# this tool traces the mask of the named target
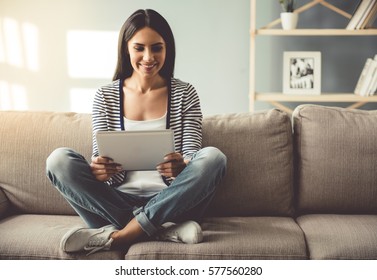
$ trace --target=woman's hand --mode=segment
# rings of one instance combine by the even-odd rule
[[[96,179],[103,182],[108,180],[114,175],[118,173],[123,170],[120,164],[114,163],[112,159],[104,157],[98,156],[99,157],[92,158],[92,161],[90,165],[92,172]]]
[[[170,153],[164,157],[164,162],[159,164],[157,167],[157,171],[162,175],[166,177],[177,177],[183,170],[186,166],[187,164],[180,153]]]

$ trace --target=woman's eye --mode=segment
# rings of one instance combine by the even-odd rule
[[[161,52],[163,48],[163,46],[152,46],[151,49],[151,51],[157,53],[157,52]],[[145,47],[141,46],[134,46],[134,50],[138,52],[143,52],[145,49]]]
[[[161,46],[153,46],[152,49],[153,52],[159,52],[164,48]]]
[[[144,51],[144,48],[139,46],[134,47],[135,50],[139,52],[142,51]]]

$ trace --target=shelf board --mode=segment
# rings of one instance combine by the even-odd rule
[[[365,97],[359,96],[352,93],[323,93],[320,95],[296,95],[292,94],[272,93],[255,93],[255,100],[259,101],[263,101],[292,102],[377,102],[377,95],[373,96]]]
[[[272,29],[261,29],[255,30],[255,35],[263,35],[286,36],[372,36],[377,35],[377,28],[371,29],[352,30],[340,29],[296,29],[292,30]]]

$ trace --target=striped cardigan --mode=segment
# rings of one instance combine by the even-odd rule
[[[175,150],[183,155],[184,159],[190,159],[194,153],[200,149],[202,144],[202,115],[199,98],[194,87],[190,84],[179,80],[172,77],[168,87],[169,93],[166,128],[172,129],[174,133]],[[97,131],[111,131],[124,130],[123,113],[124,96],[123,91],[123,80],[117,80],[98,89],[94,98],[92,115],[93,143],[93,150],[92,157],[99,156],[98,149],[95,136]],[[120,185],[124,180],[126,176],[126,170],[115,175],[107,181],[107,184],[114,186]],[[167,183],[171,182],[168,178]]]

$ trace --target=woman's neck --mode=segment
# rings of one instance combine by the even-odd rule
[[[166,86],[166,82],[165,79],[160,76],[156,76],[151,78],[144,78],[134,74],[132,76],[126,79],[125,83],[127,83],[127,87],[132,88],[142,93],[144,93],[157,89],[161,88]]]

